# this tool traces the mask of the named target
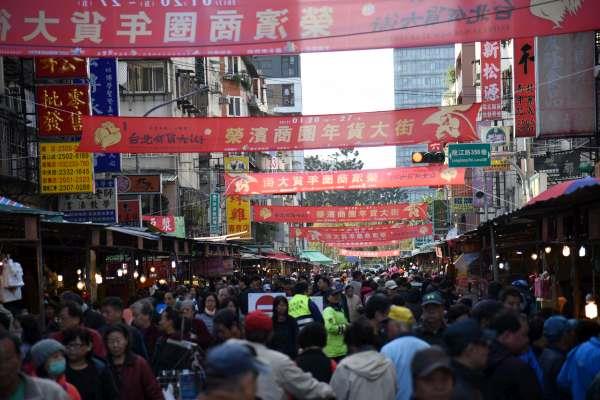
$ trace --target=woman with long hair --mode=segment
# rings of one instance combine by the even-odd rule
[[[284,296],[278,296],[274,299],[273,306],[273,336],[269,344],[270,348],[286,354],[291,358],[294,359],[298,353],[297,350],[296,340],[298,335],[298,326],[295,319],[288,314],[288,299]]]

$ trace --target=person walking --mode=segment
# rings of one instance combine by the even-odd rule
[[[436,291],[425,294],[423,297],[421,305],[422,309],[421,321],[415,329],[416,336],[427,342],[431,345],[436,345],[443,346],[443,334],[445,329],[444,314],[444,301],[440,293]]]
[[[575,341],[574,332],[575,321],[569,321],[565,317],[556,315],[549,318],[544,322],[543,330],[543,334],[547,342],[547,345],[540,356],[539,363],[542,370],[543,378],[543,400],[566,400],[571,399],[568,391],[558,385],[558,376],[565,361],[568,353],[571,349]]]
[[[83,326],[83,311],[81,307],[78,303],[72,301],[68,301],[60,305],[58,319],[60,328],[60,332],[51,333],[50,338],[54,339],[59,342],[62,342],[64,338],[64,332],[69,329]],[[106,358],[106,350],[100,334],[95,330],[85,327],[84,329],[88,330],[92,338],[94,355],[100,358]]]
[[[406,335],[395,339],[387,344],[381,349],[381,353],[389,359],[393,364],[395,368],[397,386],[399,389],[396,395],[396,400],[410,400],[413,392],[412,379],[410,370],[413,357],[418,351],[431,347],[428,343],[416,337],[410,335]]]
[[[413,358],[411,365],[411,369],[414,390],[413,395],[413,400],[451,400],[454,386],[454,379],[450,359],[443,349],[438,346],[432,346],[428,348],[418,351]],[[460,400],[471,400],[471,398],[465,397]]]
[[[337,363],[326,356],[323,350],[327,342],[327,333],[322,323],[312,322],[304,327],[298,336],[299,356],[295,359],[296,363],[303,371],[308,372],[316,379],[322,382],[329,383],[332,375],[335,370]]]
[[[154,307],[152,303],[149,299],[143,299],[136,302],[130,306],[133,317],[132,325],[136,327],[141,332],[148,355],[150,360],[153,357],[157,340],[160,336],[160,332],[154,320]]]
[[[288,315],[288,299],[284,296],[278,296],[274,299],[273,306],[273,334],[268,347],[274,350],[279,351],[289,356],[290,358],[295,359],[297,355],[297,348],[298,326],[295,319]]]
[[[306,324],[314,321],[323,322],[323,319],[321,313],[316,305],[308,296],[308,283],[304,281],[299,281],[294,287],[294,295],[289,303],[289,315],[296,319],[300,331]]]
[[[215,293],[210,293],[205,296],[204,301],[204,309],[196,318],[201,320],[205,325],[209,333],[214,336],[214,325],[213,320],[215,315],[217,311],[218,299]]]
[[[331,290],[324,295],[327,301],[328,305],[323,312],[323,318],[325,322],[325,328],[327,332],[327,343],[324,349],[324,353],[330,358],[338,362],[347,355],[347,347],[344,341],[344,333],[348,325],[348,322],[342,310],[341,299],[342,288]]]
[[[123,323],[129,328],[129,335],[131,342],[131,348],[134,353],[148,360],[148,354],[142,333],[134,326],[130,326],[124,323],[123,312],[124,308],[122,300],[118,297],[106,297],[102,303],[101,308],[102,315],[107,323],[108,324],[100,328],[99,332],[102,336],[109,325],[113,325],[119,323]]]
[[[68,382],[65,376],[66,364],[65,356],[66,348],[60,343],[53,339],[43,339],[32,346],[31,351],[31,357],[36,369],[36,375],[41,378],[51,379],[60,385],[68,395],[71,400],[81,400],[81,396],[75,386]]]
[[[360,316],[360,309],[362,305],[361,299],[355,292],[354,286],[347,284],[344,290],[344,295],[342,299],[345,306],[345,310],[347,310],[347,318],[350,323],[356,321]]]
[[[574,349],[569,353],[563,366],[558,376],[558,385],[563,388],[569,391],[574,400],[582,400],[586,399],[586,392],[591,385],[596,376],[600,373],[600,338],[597,336],[591,338]]]

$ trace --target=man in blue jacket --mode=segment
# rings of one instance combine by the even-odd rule
[[[573,400],[585,400],[587,390],[596,376],[600,371],[600,338],[594,337],[571,351],[568,356],[558,376],[558,385],[564,388],[570,390]]]

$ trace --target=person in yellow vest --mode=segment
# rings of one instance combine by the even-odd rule
[[[308,286],[307,282],[301,281],[294,286],[294,296],[290,299],[288,313],[291,317],[295,318],[299,329],[300,330],[306,325],[311,322],[319,322],[323,323],[323,319],[321,313],[315,303],[310,298],[308,295]]]
[[[342,308],[341,299],[342,288],[331,289],[326,295],[326,299],[329,305],[323,310],[323,317],[327,334],[327,343],[324,349],[324,353],[330,358],[338,362],[347,355],[347,347],[344,341],[344,334],[348,324],[346,317]]]

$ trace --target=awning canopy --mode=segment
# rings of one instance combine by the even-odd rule
[[[161,236],[147,232],[138,228],[118,226],[109,226],[105,229],[123,234],[141,237],[148,240],[159,240]]]
[[[329,265],[333,263],[333,260],[318,251],[304,251],[300,253],[300,258],[303,259],[307,259],[311,262],[313,263],[324,264]]]
[[[63,214],[59,212],[45,210],[29,207],[17,202],[3,196],[0,196],[0,213],[5,213],[27,215],[38,215],[42,216],[51,217],[62,216]]]

